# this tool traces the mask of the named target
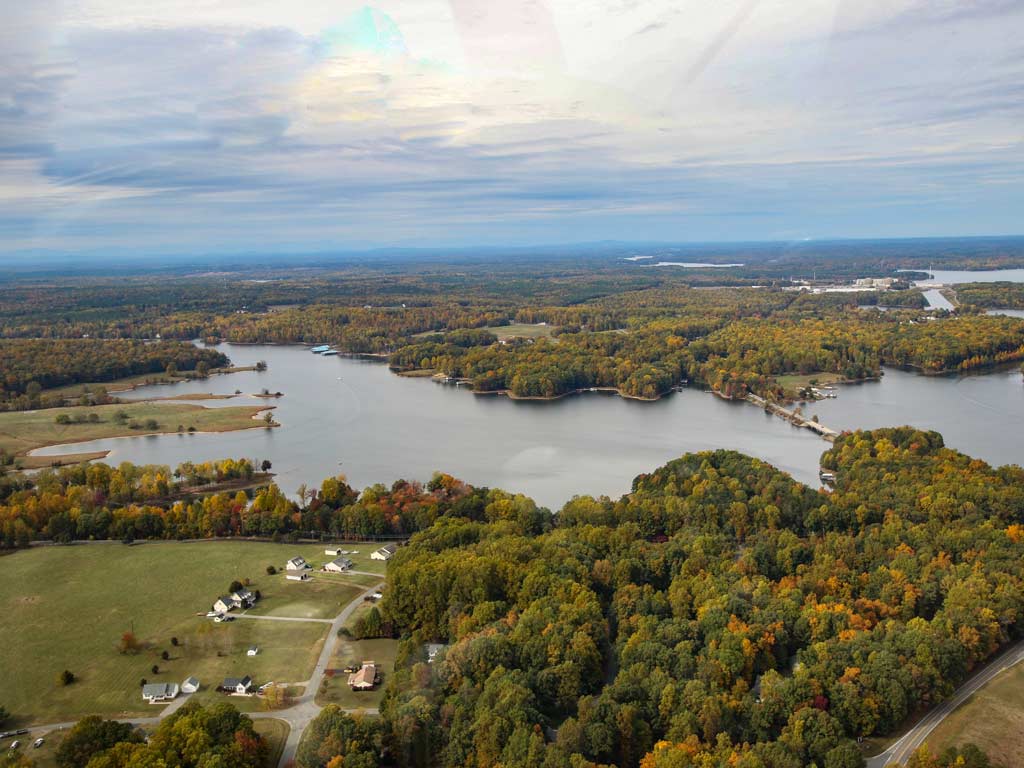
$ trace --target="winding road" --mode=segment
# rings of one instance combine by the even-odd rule
[[[291,707],[282,710],[248,713],[252,719],[277,719],[289,724],[290,730],[279,763],[279,768],[283,768],[294,758],[302,736],[306,728],[322,709],[315,699],[338,641],[338,632],[366,597],[382,589],[385,582],[381,581],[357,595],[333,620],[249,615],[239,615],[243,618],[282,621],[310,621],[330,623],[330,628],[310,678],[306,681],[294,684],[305,686],[303,693]],[[117,718],[121,722],[142,726],[155,725],[178,709],[189,699],[190,695],[181,695],[163,709],[158,716],[138,718]],[[36,738],[52,731],[72,728],[77,721],[31,726],[28,738]],[[359,712],[372,715],[380,714],[376,707],[345,710],[352,713]]]
[[[1001,673],[1024,660],[1024,640],[1010,646],[957,689],[954,695],[931,710],[905,734],[884,752],[867,760],[867,768],[883,768],[890,765],[903,766],[913,753],[919,748],[938,725],[970,697]]]

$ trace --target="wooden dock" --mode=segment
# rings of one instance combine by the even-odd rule
[[[793,425],[811,430],[830,442],[834,442],[835,438],[839,436],[839,432],[805,417],[795,409],[788,409],[778,404],[769,402],[759,396],[749,393],[746,398],[750,402],[788,421]]]

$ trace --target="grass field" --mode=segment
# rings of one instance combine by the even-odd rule
[[[325,558],[322,546],[236,542],[189,543],[102,544],[39,548],[0,557],[0,682],[0,700],[20,724],[66,721],[88,713],[152,715],[160,710],[143,704],[139,694],[139,680],[179,682],[189,675],[199,676],[205,691],[226,676],[250,674],[256,681],[298,682],[308,678],[329,627],[323,623],[270,621],[244,618],[220,625],[200,616],[234,579],[252,579],[251,589],[260,589],[272,610],[286,616],[320,610],[310,606],[314,600],[336,607],[359,589],[332,577],[302,585],[265,575],[267,565],[282,566],[289,556],[300,555],[315,563]],[[121,655],[115,647],[122,633],[132,629],[146,647],[136,655]],[[68,687],[59,686],[55,677],[64,669],[70,669],[80,679]],[[250,644],[261,648],[256,658],[244,655]],[[164,649],[171,655],[168,662],[159,657]],[[151,665],[159,664],[160,674],[151,674]],[[172,647],[170,637],[178,637],[180,647]]]
[[[269,719],[258,719],[254,721],[254,730],[265,739],[270,747],[266,764],[267,768],[276,768],[290,731],[290,726],[281,720]]]
[[[492,332],[500,339],[517,338],[531,338],[550,337],[557,326],[536,324],[524,324],[515,323],[503,326],[486,327],[482,329]]]
[[[831,385],[844,380],[844,377],[837,373],[818,372],[806,375],[794,374],[789,374],[777,376],[776,378],[778,382],[784,389],[796,391],[812,385],[810,381],[815,380],[814,386],[824,386]]]
[[[1000,674],[946,718],[930,735],[926,743],[933,751],[938,752],[950,746],[974,743],[988,754],[993,762],[1005,766],[1024,766],[1024,664],[1019,664],[1009,670]]]
[[[12,454],[23,454],[38,447],[106,438],[175,432],[180,424],[185,429],[192,427],[199,431],[216,432],[250,428],[262,425],[254,418],[265,407],[260,405],[207,408],[193,404],[140,402],[93,406],[80,406],[57,409],[0,413],[0,449]],[[57,415],[68,415],[72,420],[78,415],[85,416],[94,412],[101,419],[96,423],[58,424],[54,421]],[[144,423],[153,418],[159,425],[157,429],[131,429],[128,425],[129,419]],[[123,410],[128,416],[128,420],[118,421],[113,416]]]
[[[324,705],[333,703],[345,708],[377,708],[382,700],[388,677],[393,671],[398,641],[393,639],[349,640],[341,637],[329,664],[329,668],[339,670],[334,677],[325,677],[316,698],[317,703]],[[382,682],[373,691],[355,692],[347,686],[348,674],[343,672],[343,668],[352,663],[359,664],[365,660],[373,660],[382,672]]]
[[[288,581],[282,573],[273,576],[265,576],[260,580],[268,586],[262,589],[264,596],[260,602],[246,613],[255,615],[282,616],[304,618],[334,618],[342,608],[358,596],[366,588],[341,575],[313,574],[308,582]]]

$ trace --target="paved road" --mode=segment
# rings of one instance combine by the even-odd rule
[[[244,618],[286,621],[312,621],[330,623],[330,628],[315,667],[303,693],[292,706],[284,710],[248,713],[254,719],[277,719],[289,724],[290,730],[278,767],[283,768],[295,755],[304,730],[323,708],[314,701],[338,641],[338,632],[360,604],[364,603],[364,597],[380,590],[385,585],[383,581],[363,591],[344,608],[333,620],[278,617],[249,615]],[[161,711],[158,716],[115,720],[140,726],[155,725],[178,709],[188,700],[189,696],[184,695],[177,698]],[[55,730],[70,729],[77,721],[31,726],[29,738],[34,738]],[[378,716],[379,710],[374,708],[346,710]]]
[[[883,768],[891,764],[903,766],[912,754],[919,748],[938,725],[970,697],[1002,672],[1024,660],[1024,640],[1011,646],[961,686],[952,697],[934,708],[886,751],[877,756],[867,760],[867,768]]]

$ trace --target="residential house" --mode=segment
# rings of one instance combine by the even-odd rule
[[[226,613],[234,609],[236,605],[234,598],[231,596],[220,596],[213,605],[213,610],[219,613]]]
[[[221,689],[237,694],[248,694],[252,691],[253,683],[251,677],[247,675],[245,677],[239,678],[225,678],[222,683]]]
[[[257,656],[259,652],[258,646],[250,646],[247,651],[247,656],[252,657]]]
[[[200,686],[200,682],[195,676],[190,676],[182,683],[180,689],[182,693],[189,694],[197,692]]]
[[[339,557],[327,563],[323,567],[325,571],[338,573],[347,571],[351,569],[353,565],[352,560],[347,557]]]
[[[257,599],[254,593],[244,587],[241,589],[233,592],[231,596],[237,607],[248,608],[255,604]]]
[[[385,561],[389,560],[397,550],[397,544],[388,544],[374,551],[371,555],[371,559]]]
[[[142,696],[144,700],[150,703],[168,701],[173,699],[179,694],[179,688],[177,684],[171,683],[153,683],[144,685],[142,691]]]
[[[349,675],[348,684],[355,691],[372,690],[376,684],[377,675],[376,666],[373,661],[363,661],[360,670]]]
[[[336,557],[343,554],[344,550],[337,548],[325,548],[325,554],[332,557]]]
[[[290,571],[303,570],[311,568],[302,556],[296,556],[287,561],[286,566],[286,570]]]

